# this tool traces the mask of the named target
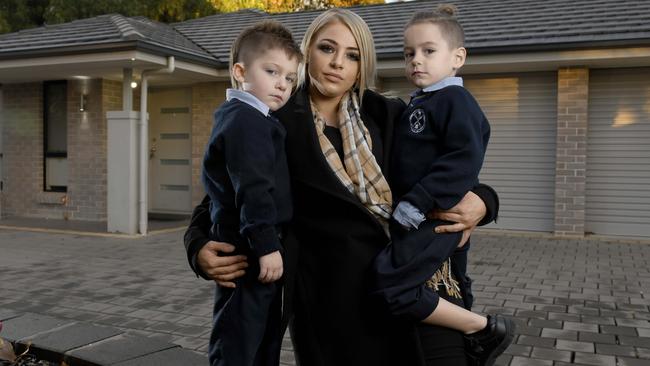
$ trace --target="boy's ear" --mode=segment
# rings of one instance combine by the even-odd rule
[[[243,63],[238,62],[233,65],[232,71],[232,74],[236,81],[241,85],[245,82],[245,75],[246,71],[245,67]]]
[[[465,62],[467,53],[466,49],[464,47],[460,47],[455,50],[453,57],[454,57],[453,64],[454,68],[457,70],[463,66]]]

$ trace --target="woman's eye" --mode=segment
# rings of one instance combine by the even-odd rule
[[[414,53],[412,52],[404,52],[404,57],[405,59],[409,59],[413,57],[414,55]]]
[[[267,69],[266,72],[271,75],[277,75],[277,71],[272,69]]]
[[[290,84],[295,84],[296,80],[294,77],[286,77],[287,82],[292,83]]]
[[[330,53],[334,52],[334,48],[332,46],[325,44],[320,44],[322,45],[318,45],[318,49],[326,53]]]
[[[424,50],[425,54],[432,54],[436,52],[436,50],[434,49],[429,49],[431,48],[427,49]]]
[[[360,55],[356,53],[348,53],[347,55],[348,59],[352,60],[353,61],[359,61],[360,59]]]

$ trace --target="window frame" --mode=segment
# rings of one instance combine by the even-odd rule
[[[66,152],[48,152],[48,127],[49,123],[48,116],[48,85],[64,84],[65,88],[65,101],[64,103],[66,111],[66,135],[67,133],[67,123],[68,115],[67,111],[68,103],[68,86],[66,80],[56,80],[54,81],[45,81],[43,84],[43,190],[46,192],[67,192],[67,186],[52,186],[48,190],[47,177],[47,158],[63,158],[67,159],[68,155],[67,148],[67,138],[66,141]]]

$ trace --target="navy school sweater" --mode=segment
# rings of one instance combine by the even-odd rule
[[[392,155],[390,180],[395,201],[407,200],[425,214],[435,208],[448,209],[456,205],[464,195],[478,184],[478,177],[483,161],[490,134],[490,127],[488,121],[473,96],[462,86],[448,86],[444,88],[414,97],[395,128]]]
[[[281,248],[278,234],[281,226],[290,220],[292,213],[292,206],[288,167],[285,150],[286,131],[280,122],[273,116],[264,116],[259,110],[237,99],[231,99],[220,106],[214,114],[214,124],[203,162],[202,181],[211,201],[210,212],[213,225],[211,232],[212,239],[230,242],[236,245],[247,245],[258,258]],[[223,237],[234,233],[237,237]]]

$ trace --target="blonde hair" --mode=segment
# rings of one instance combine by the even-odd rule
[[[339,22],[348,27],[357,43],[360,57],[359,79],[355,87],[359,89],[359,97],[362,101],[364,90],[374,88],[376,75],[376,58],[374,42],[371,32],[366,23],[360,16],[349,10],[333,8],[324,12],[314,19],[306,31],[302,41],[301,48],[304,54],[308,58],[309,50],[316,35],[321,30],[326,26],[334,22]],[[306,83],[308,76],[307,68],[308,68],[306,61],[299,69],[298,78],[298,85],[302,86]]]
[[[451,49],[462,47],[464,47],[464,32],[462,27],[456,18],[458,12],[455,6],[448,4],[442,4],[432,11],[424,11],[415,13],[406,25],[405,30],[411,26],[417,24],[426,23],[430,23],[438,26],[444,38],[448,43]]]

